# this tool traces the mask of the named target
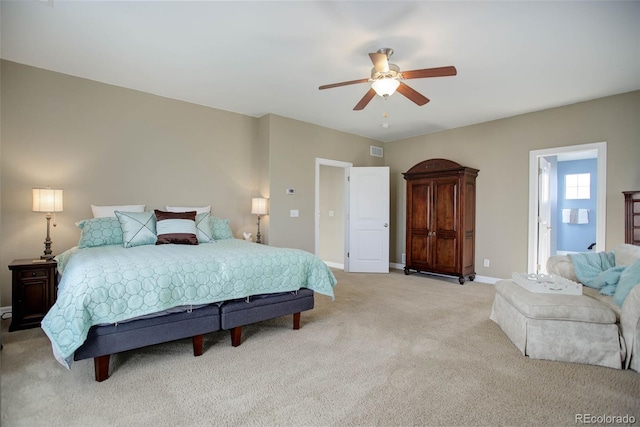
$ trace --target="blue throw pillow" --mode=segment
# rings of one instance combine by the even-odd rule
[[[640,283],[640,259],[626,268],[621,275],[617,285],[613,300],[615,304],[621,307],[625,299],[633,287],[634,287]]]
[[[79,248],[83,248],[110,245],[123,245],[123,232],[120,223],[116,217],[105,217],[95,218],[81,221],[75,224],[81,231],[81,236],[78,245]]]
[[[217,240],[232,239],[233,235],[232,231],[229,225],[229,219],[222,219],[212,216],[210,219],[211,223],[211,227],[214,239]]]
[[[156,221],[154,212],[128,212],[114,211],[117,217],[123,230],[123,247],[128,248],[143,245],[153,245],[157,242],[156,227]]]

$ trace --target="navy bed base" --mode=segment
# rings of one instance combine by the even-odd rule
[[[233,347],[240,346],[242,326],[292,314],[293,318],[293,329],[300,329],[300,312],[312,309],[314,305],[314,292],[308,289],[301,289],[295,292],[253,296],[248,299],[236,300],[213,304],[190,311],[169,314],[157,317],[134,320],[113,325],[94,326],[90,329],[86,342],[74,353],[74,360],[94,359],[95,380],[100,382],[109,378],[109,361],[112,354],[185,338],[193,338],[194,357],[203,354],[202,346],[204,334],[221,330],[230,330]]]

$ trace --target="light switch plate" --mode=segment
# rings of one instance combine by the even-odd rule
[[[290,210],[290,217],[299,217],[299,210]]]

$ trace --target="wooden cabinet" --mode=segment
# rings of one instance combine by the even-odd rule
[[[461,285],[467,276],[472,281],[475,277],[475,218],[476,178],[479,171],[445,159],[430,159],[417,164],[404,174],[406,182],[406,253],[405,274],[409,274],[411,270],[457,276]]]
[[[638,245],[640,246],[640,191],[626,191],[623,192],[625,199],[625,243],[629,244]]]
[[[55,301],[56,297],[56,272],[57,262],[52,260],[43,262],[39,260],[35,262],[31,259],[13,260],[9,267],[12,272],[12,321],[9,328],[9,332],[17,330],[38,327],[41,321]]]

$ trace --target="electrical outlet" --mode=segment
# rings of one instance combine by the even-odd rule
[[[490,267],[490,260],[488,259],[484,259],[484,261],[483,266],[486,267]]]
[[[402,264],[406,264],[406,253],[402,253]]]

